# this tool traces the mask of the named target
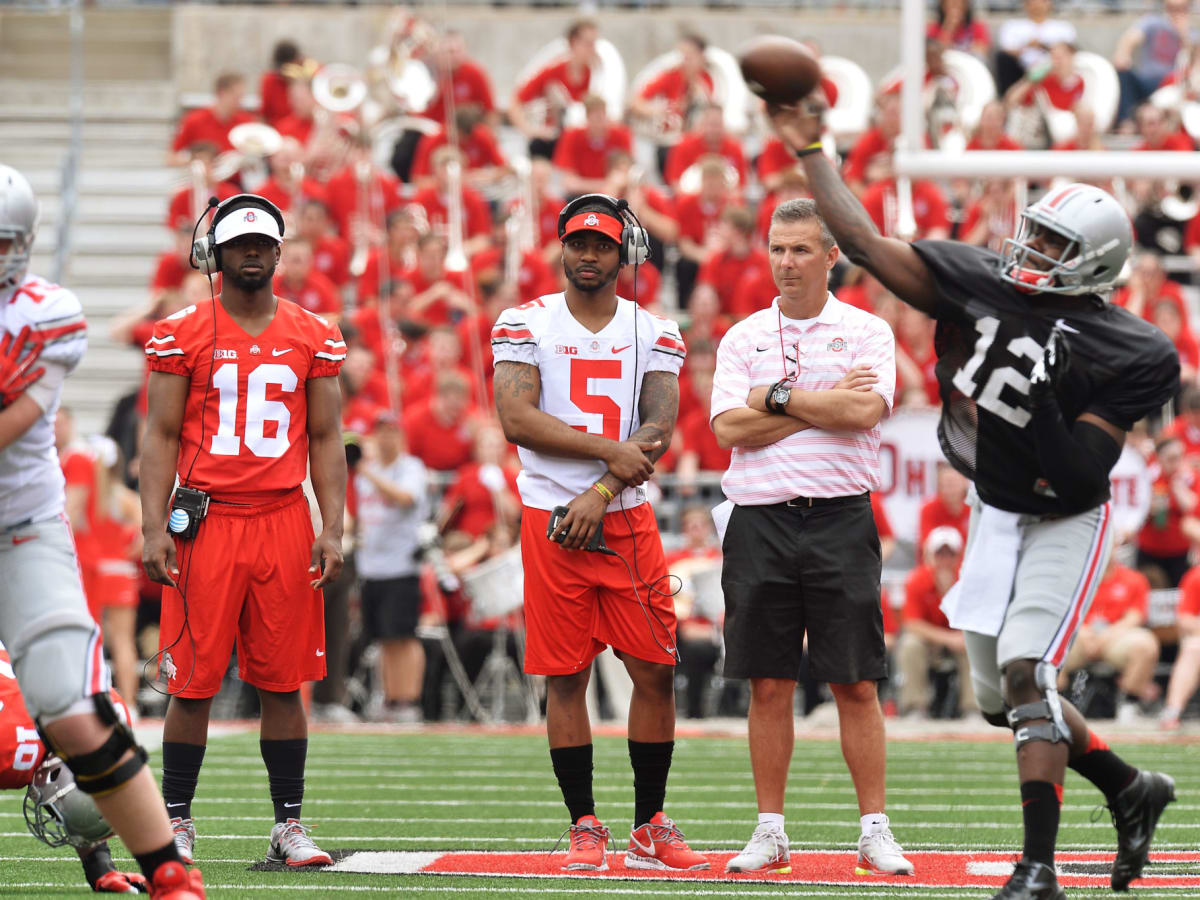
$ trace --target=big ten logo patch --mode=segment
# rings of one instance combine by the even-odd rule
[[[214,359],[218,360],[225,359],[231,359],[235,360],[239,357],[236,349],[214,349]]]
[[[575,346],[558,344],[555,348],[556,355],[578,355],[578,348]]]
[[[827,344],[827,350],[835,352],[842,352],[846,347],[846,342],[844,338],[840,337],[836,337]]]

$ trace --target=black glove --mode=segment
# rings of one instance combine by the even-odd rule
[[[1070,352],[1063,330],[1057,324],[1052,329],[1043,349],[1042,357],[1035,363],[1030,376],[1030,392],[1031,404],[1036,407],[1054,401],[1054,389],[1061,381],[1070,366]]]

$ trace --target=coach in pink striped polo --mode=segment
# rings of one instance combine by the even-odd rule
[[[749,745],[759,811],[758,824],[744,850],[727,864],[727,871],[790,871],[784,816],[785,789],[793,745],[793,700],[806,634],[811,677],[829,683],[838,708],[843,751],[858,798],[861,827],[856,874],[911,875],[914,869],[893,837],[884,811],[886,759],[884,725],[875,685],[887,674],[880,599],[880,547],[869,496],[880,485],[879,422],[892,406],[895,381],[895,341],[889,326],[880,318],[836,300],[826,284],[840,251],[811,199],[782,202],[772,216],[768,239],[771,269],[780,296],[730,329],[719,346],[711,403],[711,423],[719,444],[734,451],[721,485],[732,506],[724,533],[725,677],[750,679]]]

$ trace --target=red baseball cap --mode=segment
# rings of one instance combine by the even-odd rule
[[[564,241],[575,233],[583,231],[593,231],[604,235],[619,245],[624,224],[620,219],[609,213],[598,211],[584,211],[574,215],[566,222],[563,233],[560,239]]]

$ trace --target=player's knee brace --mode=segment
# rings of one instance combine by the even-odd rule
[[[1014,744],[1018,750],[1026,744],[1036,741],[1071,744],[1070,732],[1063,715],[1061,702],[1057,690],[1057,669],[1048,662],[1038,662],[1035,671],[1035,684],[1044,699],[1031,703],[1023,704],[1007,711],[1007,722],[1014,732]]]
[[[112,733],[100,747],[90,752],[72,755],[65,753],[38,724],[43,739],[49,749],[62,758],[73,774],[77,788],[93,796],[104,796],[116,790],[136,776],[145,764],[148,757],[147,751],[138,744],[132,732],[118,714],[107,694],[96,694],[93,698],[97,715],[103,724],[112,726]],[[132,755],[122,761],[127,751],[132,751]]]

